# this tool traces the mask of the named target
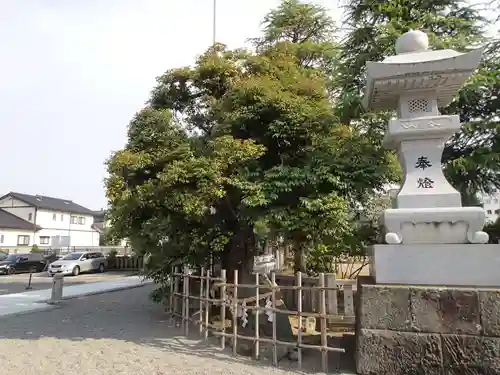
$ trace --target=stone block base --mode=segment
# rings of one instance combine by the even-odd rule
[[[372,275],[378,284],[442,285],[449,285],[469,287],[500,287],[500,244],[416,244],[402,245],[375,245],[368,250],[372,260],[370,267]]]
[[[480,375],[493,375],[500,374],[500,289],[454,288],[384,285],[374,284],[372,278],[361,277],[358,282],[356,312],[356,367],[359,375],[457,375],[461,374]]]

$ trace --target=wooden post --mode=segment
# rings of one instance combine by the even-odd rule
[[[181,302],[181,313],[180,311],[181,319],[181,329],[184,330],[185,320],[185,305],[186,285],[186,281],[185,268],[181,268],[181,276],[179,276],[180,280],[182,277],[182,282],[183,288],[181,298],[180,296]]]
[[[344,315],[347,316],[354,316],[354,311],[353,292],[352,285],[350,284],[345,284],[344,287]]]
[[[225,339],[226,341],[225,333],[226,305],[226,270],[222,268],[221,273],[221,288],[220,293],[221,309],[220,313],[221,325],[221,333],[222,331],[221,340],[221,349],[225,349]]]
[[[338,315],[338,299],[337,294],[338,290],[336,282],[336,275],[334,274],[330,273],[325,275],[326,279],[326,285],[328,289],[326,291],[326,310],[328,315]],[[331,321],[329,318],[327,321],[327,327],[331,326],[330,325]]]
[[[237,294],[238,290],[238,270],[234,270],[234,279],[233,284],[234,282],[233,291],[233,308],[232,319],[233,339],[233,355],[237,354],[237,321],[238,299]]]
[[[276,269],[277,271],[281,271],[281,258],[280,254],[279,249],[273,251],[274,253],[275,260],[276,264]]]
[[[178,312],[178,297],[177,293],[179,293],[179,279],[177,275],[179,272],[179,267],[175,265],[174,270],[174,275],[173,273],[174,281],[174,287],[173,306],[173,319],[177,319],[176,313],[177,314]]]
[[[255,282],[256,286],[255,291],[255,302],[256,310],[254,310],[255,317],[254,321],[255,325],[255,334],[254,338],[255,338],[254,344],[253,357],[255,359],[259,359],[260,354],[259,353],[260,348],[259,337],[259,331],[260,323],[259,325],[260,303],[260,292],[259,288],[260,280],[259,275],[257,272],[255,275]]]
[[[298,366],[300,371],[302,368],[302,347],[301,349],[302,341],[302,274],[299,270],[296,275],[296,285],[298,286],[297,293],[297,308],[298,330],[297,344],[298,350],[297,354],[298,356]]]
[[[325,280],[324,273],[320,273],[318,283],[320,288],[320,310],[321,318],[320,316],[321,336],[321,347],[322,369],[323,372],[327,373],[327,367],[328,357],[327,344],[326,317],[326,307],[325,288],[324,290],[325,284]]]
[[[209,299],[210,301],[210,280],[211,272],[209,268],[206,273],[205,294],[205,313],[204,324],[205,322],[204,329],[204,339],[207,340],[208,338],[208,333],[209,315],[210,307],[211,305]]]
[[[185,289],[185,304],[184,302],[185,310],[185,323],[184,327],[185,331],[185,335],[188,336],[189,334],[189,282],[189,268],[185,265],[183,275],[184,273]]]
[[[200,337],[203,333],[203,325],[204,309],[203,311],[204,305],[204,300],[203,302],[204,294],[204,277],[205,273],[203,267],[201,267],[200,272],[200,281],[199,302],[199,329]],[[209,272],[208,270],[207,273]]]
[[[272,320],[272,331],[273,353],[273,366],[277,366],[278,362],[277,357],[277,345],[276,340],[277,342],[276,320],[276,313],[273,309],[276,309],[276,289],[275,276],[275,272],[272,272],[271,276],[272,300],[272,306],[273,310],[272,314],[273,319]]]
[[[174,285],[175,275],[174,277],[175,270],[173,266],[171,269],[171,273],[169,283],[169,294],[170,292],[169,299],[169,309],[170,321],[172,324],[174,313],[173,307],[174,295]]]
[[[326,291],[327,305],[327,313],[330,315],[337,315],[338,313],[337,294],[337,290],[336,279],[335,274],[327,274],[326,277],[326,285],[329,289]]]
[[[319,294],[319,290],[315,289],[309,289],[310,293],[310,304],[311,308],[314,313],[319,313],[319,297],[318,299]],[[317,286],[319,282],[315,281],[311,281],[313,282],[309,285],[312,286]],[[313,280],[314,279],[312,277],[311,280]]]

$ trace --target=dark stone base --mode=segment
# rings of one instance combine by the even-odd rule
[[[439,288],[411,286],[375,285],[371,278],[361,277],[358,282],[356,312],[356,370],[361,375],[500,375],[500,290],[487,290],[456,288]]]

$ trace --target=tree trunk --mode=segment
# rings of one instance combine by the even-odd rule
[[[253,229],[249,224],[248,226],[240,227],[239,231],[232,237],[221,256],[221,260],[222,268],[226,270],[227,279],[231,281],[233,280],[234,270],[250,273],[252,271],[253,259],[256,247]]]
[[[299,236],[294,239],[294,271],[295,273],[299,271],[307,274],[307,244],[305,236]]]
[[[301,246],[300,248],[295,251],[294,258],[294,271],[295,273],[299,271],[305,273],[307,273],[307,269],[306,258],[305,249]]]
[[[461,195],[462,206],[466,207],[475,206],[482,206],[482,202],[478,199],[476,192],[472,192],[471,190],[464,186],[462,186],[458,189]]]

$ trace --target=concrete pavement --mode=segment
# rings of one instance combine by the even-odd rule
[[[51,297],[51,289],[42,289],[44,290],[31,291],[20,293],[0,295],[0,316],[4,316],[54,308],[54,306],[46,303]],[[103,281],[99,282],[76,285],[65,286],[63,289],[63,299],[67,299],[121,290],[134,288],[143,286],[153,283],[149,280],[145,280],[139,276],[130,276],[123,278]]]

